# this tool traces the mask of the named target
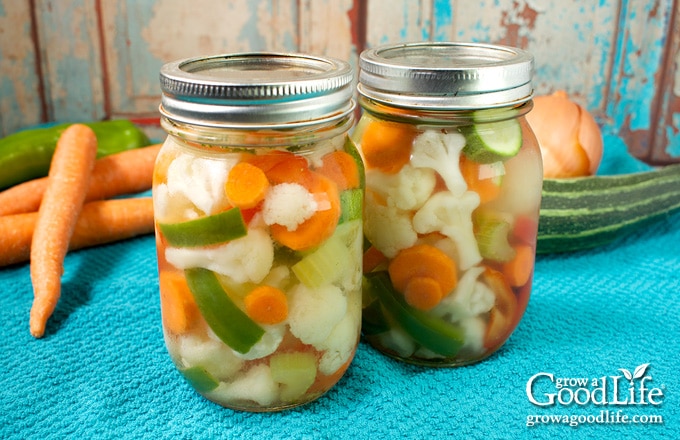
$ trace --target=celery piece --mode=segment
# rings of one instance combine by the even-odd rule
[[[351,255],[347,247],[337,233],[323,243],[313,252],[305,256],[291,267],[291,270],[304,285],[310,288],[314,288],[334,282],[347,272],[352,261]]]
[[[462,329],[414,308],[408,305],[401,294],[394,289],[387,273],[383,271],[366,274],[365,279],[387,313],[401,326],[403,330],[422,346],[438,354],[445,356],[455,356],[464,343],[464,333]]]
[[[214,272],[203,268],[192,268],[185,270],[186,279],[198,307],[206,322],[217,336],[226,344],[234,350],[240,353],[247,353],[261,338],[266,331],[253,321],[240,309],[234,304],[219,282]]]
[[[182,247],[191,247],[211,245],[227,242],[247,235],[247,229],[239,208],[234,208],[213,215],[178,223],[159,223],[158,228],[167,241],[171,246]]]
[[[364,191],[360,188],[353,189],[349,189],[341,192],[339,196],[340,199],[341,213],[338,223],[341,224],[349,221],[362,219],[363,209],[363,201]]]
[[[512,228],[510,222],[499,215],[487,213],[483,213],[475,217],[475,234],[479,251],[483,258],[500,262],[507,262],[513,259],[516,252],[509,242],[508,238]]]
[[[219,381],[213,376],[202,366],[195,366],[193,367],[179,369],[180,372],[189,383],[200,393],[205,393],[214,389],[219,385]]]
[[[270,370],[274,381],[282,384],[281,389],[281,401],[290,402],[301,397],[315,381],[317,372],[316,358],[313,353],[304,352],[299,353],[283,353],[272,356],[270,362]]]

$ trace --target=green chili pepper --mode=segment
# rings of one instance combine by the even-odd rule
[[[186,280],[201,314],[214,333],[226,344],[234,350],[240,353],[247,353],[261,338],[266,331],[252,320],[240,309],[232,301],[218,280],[214,272],[203,268],[185,269]]]
[[[459,328],[419,310],[413,308],[407,304],[402,295],[393,288],[386,271],[367,273],[364,279],[368,281],[370,290],[378,299],[388,314],[417,342],[424,347],[438,354],[445,356],[452,356],[456,354],[465,341],[463,331]]]
[[[47,176],[54,151],[58,140],[62,132],[71,124],[65,123],[43,128],[30,129],[17,132],[0,139],[0,190],[32,179]],[[146,134],[130,121],[122,119],[117,120],[90,122],[84,124],[93,129],[97,137],[98,145],[97,158],[123,151],[150,145],[150,141]]]
[[[247,235],[247,228],[239,208],[231,208],[231,209],[212,215],[178,223],[170,223],[158,224],[159,229],[170,245],[180,247],[186,247],[205,246],[227,242]]]

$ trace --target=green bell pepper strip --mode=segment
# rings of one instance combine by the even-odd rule
[[[227,242],[247,235],[247,228],[239,208],[233,208],[210,216],[202,217],[192,220],[176,223],[159,223],[158,226],[160,231],[170,245],[177,247],[191,247],[212,245]]]
[[[253,321],[239,308],[232,301],[218,280],[214,272],[203,268],[192,268],[185,270],[186,279],[201,314],[214,333],[228,346],[239,353],[246,353],[264,336],[265,330]]]
[[[17,132],[0,139],[0,190],[33,179],[47,176],[52,158],[58,140],[62,132],[72,123],[65,123],[42,128],[29,129]],[[151,142],[144,132],[129,120],[121,119],[83,123],[95,131],[98,144],[97,158],[149,145]]]
[[[219,385],[219,381],[212,376],[203,366],[195,366],[189,368],[179,369],[180,372],[188,382],[192,385],[194,389],[200,393],[205,393],[214,389]]]
[[[464,343],[464,334],[461,328],[429,315],[408,305],[402,295],[393,288],[387,272],[381,271],[366,274],[365,278],[368,282],[373,294],[377,297],[386,312],[419,344],[435,353],[445,356],[454,356]]]

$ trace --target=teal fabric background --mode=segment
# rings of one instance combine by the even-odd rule
[[[534,288],[524,319],[503,349],[480,364],[454,369],[429,369],[400,363],[382,356],[362,342],[351,367],[338,385],[313,404],[279,413],[263,414],[243,413],[221,408],[197,395],[174,369],[164,347],[161,326],[154,238],[149,236],[68,254],[61,299],[42,340],[34,340],[27,331],[32,294],[28,264],[0,269],[0,387],[0,438],[5,439],[128,439],[203,439],[222,438],[275,439],[488,438],[680,438],[680,215],[675,214],[610,245],[590,251],[538,257],[535,273]],[[526,391],[527,380],[541,371],[563,378],[599,378],[620,375],[646,363],[647,387],[662,391],[661,405],[630,405],[558,404],[542,407],[530,403]],[[579,426],[552,423],[527,426],[527,416],[598,416],[603,410],[611,416],[663,416],[662,424],[587,423]],[[646,168],[624,156],[612,145],[601,171],[607,173]],[[538,399],[557,388],[544,378],[533,388]],[[620,399],[625,399],[629,384],[622,378]]]

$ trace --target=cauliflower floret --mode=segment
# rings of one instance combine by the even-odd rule
[[[199,158],[189,155],[179,155],[169,166],[167,172],[167,190],[169,198],[182,197],[189,201],[204,214],[210,214],[219,209],[224,209],[229,205],[224,188],[229,170],[237,163],[237,159],[221,160],[216,160],[205,158]]]
[[[311,289],[299,283],[290,290],[288,319],[291,333],[304,343],[313,345],[318,348],[329,336],[334,327],[346,316],[348,304],[347,300],[338,287],[328,284],[316,289]]]
[[[476,317],[469,317],[461,320],[460,324],[464,333],[464,344],[459,351],[458,355],[462,357],[468,357],[480,355],[485,350],[484,345],[484,336],[486,332],[486,323],[482,318]]]
[[[179,269],[183,269],[199,267],[205,268],[229,277],[238,283],[251,282],[259,283],[269,272],[272,266],[274,257],[274,248],[273,243],[268,233],[261,229],[249,229],[248,235],[218,246],[207,248],[180,248],[170,247],[166,248],[165,256],[168,262]]]
[[[466,143],[465,138],[462,134],[456,132],[450,133],[443,133],[431,130],[427,130],[416,138],[413,143],[411,159],[411,165],[418,168],[430,168],[436,171],[443,179],[449,191],[458,196],[467,190],[467,185],[458,167],[460,154]]]
[[[394,327],[387,331],[376,336],[379,342],[379,344],[388,349],[394,351],[398,355],[405,358],[411,357],[416,349],[416,344],[412,337],[402,330],[401,328]]]
[[[465,318],[478,316],[491,310],[495,302],[495,295],[493,291],[483,283],[477,280],[484,271],[483,267],[476,266],[465,271],[461,277],[454,291],[442,300],[438,306],[431,312],[437,316],[446,316],[449,321],[458,321]]]
[[[299,225],[311,217],[319,208],[317,202],[314,197],[306,188],[299,184],[295,183],[281,183],[273,186],[268,192],[265,198],[262,210],[264,222],[268,225],[277,224],[284,226],[290,231],[296,230]]]
[[[350,357],[354,351],[359,334],[361,310],[361,298],[359,294],[355,294],[348,302],[348,309],[346,314],[343,318],[333,329],[326,340],[322,342],[318,348],[325,351],[319,362],[319,370],[322,374],[329,375],[337,371]]]
[[[174,194],[171,198],[167,184],[163,183],[154,188],[153,195],[154,215],[158,221],[169,223],[195,219],[201,216],[200,212],[196,208],[193,203],[182,194]]]
[[[329,336],[318,348],[325,351],[319,362],[319,370],[322,374],[329,375],[337,371],[349,358],[355,347],[358,335],[358,327],[353,317],[348,314],[333,329]]]
[[[251,368],[232,382],[228,383],[223,382],[216,388],[206,395],[213,396],[215,400],[220,402],[249,401],[253,401],[262,406],[266,406],[271,404],[278,399],[278,384],[273,380],[270,368],[265,364],[259,364]]]
[[[417,233],[424,234],[435,232],[440,232],[456,242],[458,257],[457,259],[461,270],[466,270],[482,260],[473,231],[472,212],[480,203],[480,199],[478,193],[467,191],[458,197],[449,191],[442,191],[433,195],[413,217],[413,228]]]
[[[290,270],[288,266],[284,265],[281,265],[276,267],[272,268],[268,275],[262,280],[261,284],[267,285],[278,288],[283,290],[287,286],[290,279]]]
[[[183,368],[188,368],[196,366],[201,366],[214,377],[219,380],[227,380],[241,368],[243,361],[234,355],[234,352],[225,344],[221,341],[210,339],[205,340],[194,335],[182,335],[177,338],[177,344],[168,346],[173,357],[178,358]]]
[[[382,205],[371,199],[375,197],[369,193],[366,194],[367,201],[364,208],[366,220],[364,224],[364,234],[373,245],[388,258],[393,258],[401,250],[413,246],[416,242],[418,238],[417,234],[411,222],[411,218],[408,211],[402,211],[394,207],[390,207]]]
[[[371,170],[367,173],[366,178],[367,186],[371,189],[385,198],[388,206],[393,206],[402,210],[415,210],[421,207],[431,194],[435,187],[436,183],[436,178],[435,173],[432,169],[426,168],[415,168],[407,163],[397,174],[388,174],[375,170]]]

